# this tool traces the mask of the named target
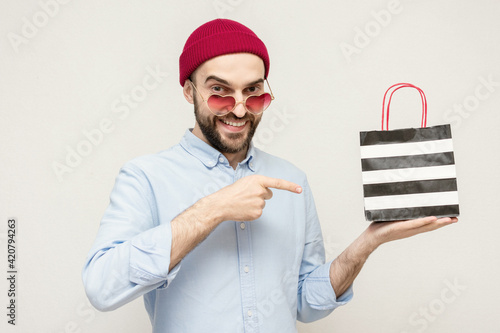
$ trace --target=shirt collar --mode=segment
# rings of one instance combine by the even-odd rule
[[[189,153],[200,160],[206,167],[211,168],[215,167],[219,163],[228,165],[229,163],[224,155],[214,148],[202,140],[192,133],[192,129],[187,129],[185,133],[180,142],[180,145]],[[255,150],[253,143],[250,143],[246,158],[239,164],[247,164],[249,169],[254,172],[255,168],[254,162]]]

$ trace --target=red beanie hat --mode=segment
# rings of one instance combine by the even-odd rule
[[[189,36],[179,60],[180,74],[180,83],[183,87],[186,79],[204,62],[210,59],[218,56],[227,54],[245,52],[255,54],[264,60],[265,72],[266,79],[269,71],[269,58],[267,50],[263,42],[257,37],[255,33],[245,26],[235,21],[227,19],[215,19],[204,24],[199,27]]]

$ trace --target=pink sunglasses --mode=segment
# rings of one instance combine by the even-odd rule
[[[245,100],[237,102],[233,96],[227,95],[212,94],[205,100],[192,81],[190,80],[192,85],[204,102],[206,102],[209,109],[215,116],[223,116],[233,111],[238,104],[242,103],[247,111],[256,115],[260,114],[267,109],[274,98],[272,91],[266,78],[266,82],[271,93],[265,93],[258,95],[251,95],[245,98]]]

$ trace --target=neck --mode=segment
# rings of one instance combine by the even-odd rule
[[[229,162],[229,163],[233,169],[237,169],[236,168],[238,164],[239,163],[245,159],[248,149],[248,148],[243,151],[236,153],[223,153],[223,154],[227,159]]]

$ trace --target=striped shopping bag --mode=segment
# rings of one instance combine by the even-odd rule
[[[445,217],[459,215],[459,208],[455,164],[450,124],[430,127],[426,127],[427,119],[427,101],[424,93],[420,88],[408,83],[399,83],[390,87],[384,95],[382,111],[382,131],[360,131],[361,156],[365,217],[369,221],[381,221],[404,220],[428,216]],[[422,113],[421,128],[411,128],[392,130],[388,131],[390,103],[394,92],[405,87],[417,89],[420,94],[422,102]],[[390,94],[386,105],[386,97]],[[384,131],[384,115],[386,127]]]

